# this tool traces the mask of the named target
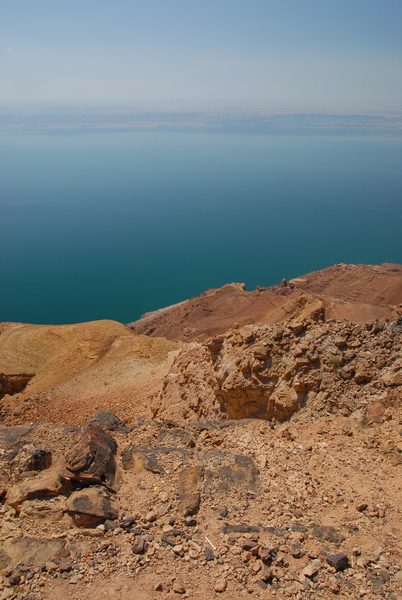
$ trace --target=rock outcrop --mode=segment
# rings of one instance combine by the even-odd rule
[[[183,421],[216,418],[238,419],[245,418],[260,418],[282,422],[304,408],[303,414],[328,412],[347,415],[357,411],[364,413],[368,421],[384,417],[401,398],[402,364],[402,318],[387,322],[374,321],[363,326],[332,320],[325,322],[306,320],[286,324],[236,327],[204,344],[192,342],[180,351],[165,379],[164,386],[154,407],[154,415]]]

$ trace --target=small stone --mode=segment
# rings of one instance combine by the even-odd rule
[[[58,568],[57,564],[51,561],[49,561],[45,563],[46,571],[49,572],[53,572],[57,570]]]
[[[15,573],[9,577],[8,581],[10,585],[15,586],[19,584],[21,580],[21,578],[20,574],[16,573]]]
[[[184,585],[178,582],[174,582],[173,587],[173,591],[178,594],[185,594],[186,592]]]
[[[133,547],[132,545],[132,550],[134,554],[142,554],[145,552],[146,548],[146,543],[144,538],[142,537],[138,537],[134,542]]]
[[[316,559],[312,561],[303,569],[302,574],[307,577],[312,577],[321,569],[322,565],[321,561],[318,559]]]
[[[65,558],[64,558],[60,561],[59,568],[60,572],[67,572],[71,571],[73,567],[71,562],[69,559]]]
[[[305,555],[306,551],[305,547],[299,542],[299,541],[295,540],[290,543],[289,544],[289,550],[291,554],[294,558],[301,558]]]
[[[221,578],[217,579],[214,585],[214,591],[218,593],[221,593],[225,591],[227,587],[227,582],[224,578]]]
[[[215,557],[212,549],[210,548],[206,548],[204,554],[205,559],[208,563],[208,561],[213,561]]]
[[[326,558],[326,562],[332,567],[336,569],[336,571],[340,571],[343,570],[349,566],[349,561],[348,556],[342,553],[338,553],[340,554],[327,555]]]
[[[134,526],[136,522],[134,517],[128,517],[123,519],[122,519],[119,524],[120,527],[125,530],[129,530]]]
[[[356,505],[356,509],[358,512],[362,512],[367,509],[368,505],[368,504],[363,502]]]

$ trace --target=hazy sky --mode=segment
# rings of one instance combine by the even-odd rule
[[[316,107],[399,109],[402,105],[402,0],[0,0],[0,31],[1,55],[0,98],[5,101],[98,102],[102,104],[149,99],[212,99],[222,101],[237,99]]]

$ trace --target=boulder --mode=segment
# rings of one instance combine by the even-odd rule
[[[73,492],[67,500],[66,504],[66,508],[75,525],[81,527],[90,527],[95,526],[107,519],[116,519],[118,512],[112,501],[110,493],[102,486],[92,486],[85,489]]]
[[[114,439],[106,433],[103,430],[99,425],[90,422],[83,425],[76,434],[75,442],[71,448],[65,454],[66,467],[69,472],[70,479],[76,483],[85,486],[93,484],[101,484],[115,491],[116,467],[115,457],[117,449],[117,445]]]
[[[110,410],[102,409],[92,418],[91,422],[101,427],[106,430],[111,431],[122,433],[129,433],[132,429],[129,427]]]

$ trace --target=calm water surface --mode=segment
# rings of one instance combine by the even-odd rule
[[[177,302],[231,281],[245,282],[248,289],[277,283],[284,277],[289,278],[340,262],[359,263],[402,262],[402,137],[368,136],[272,136],[159,132],[67,134],[26,134],[13,132],[3,135],[1,158],[0,320],[59,324],[106,318],[129,322],[148,311]]]

